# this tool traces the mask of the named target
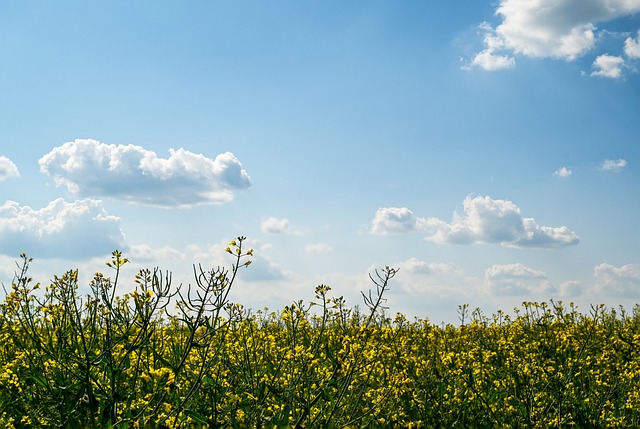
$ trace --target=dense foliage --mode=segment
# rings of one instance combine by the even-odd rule
[[[524,303],[511,318],[502,312],[489,317],[460,306],[460,325],[437,326],[425,320],[408,320],[400,314],[392,320],[385,316],[383,295],[396,271],[388,267],[372,274],[373,289],[363,296],[366,309],[348,308],[342,297],[331,297],[328,285],[317,286],[315,302],[296,302],[278,312],[259,311],[254,313],[228,301],[228,293],[240,269],[248,265],[252,250],[244,251],[241,236],[226,249],[234,259],[231,269],[194,269],[195,285],[184,290],[171,286],[171,274],[143,269],[135,278],[135,291],[118,297],[119,269],[128,261],[117,251],[107,265],[113,269],[113,279],[96,273],[88,296],[78,296],[78,271],[69,271],[42,290],[27,274],[31,260],[25,256],[0,310],[0,427],[230,427],[556,427],[568,425],[606,427],[640,425],[640,309],[629,314],[596,306],[586,315],[557,303]]]

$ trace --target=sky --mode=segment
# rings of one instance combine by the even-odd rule
[[[30,275],[43,284],[70,269],[79,269],[82,293],[95,272],[114,275],[105,264],[117,249],[132,261],[122,269],[120,293],[132,291],[137,270],[158,267],[172,272],[174,286],[191,284],[194,264],[209,268],[234,262],[224,251],[231,239],[246,235],[246,248],[254,248],[253,263],[239,274],[230,298],[253,310],[277,311],[296,300],[312,301],[316,285],[327,284],[351,306],[363,306],[361,293],[373,286],[368,275],[388,265],[399,270],[386,294],[388,311],[441,323],[457,323],[460,304],[490,315],[499,310],[509,313],[525,301],[574,303],[585,314],[596,304],[633,309],[640,295],[640,0],[345,1],[94,1],[10,1],[0,2],[0,282],[10,286],[21,252],[33,258]]]

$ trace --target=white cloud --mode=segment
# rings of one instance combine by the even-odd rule
[[[512,68],[516,65],[514,57],[497,53],[498,52],[503,51],[501,40],[495,35],[493,30],[489,23],[484,23],[480,26],[480,30],[484,33],[484,50],[475,55],[469,66],[465,65],[464,68],[469,69],[469,68],[478,67],[490,71]]]
[[[262,220],[261,224],[261,228],[263,232],[268,233],[273,233],[278,234],[285,233],[289,226],[289,220],[285,218],[268,217]]]
[[[131,246],[126,256],[133,261],[145,261],[168,260],[182,260],[186,259],[186,255],[173,247],[167,245],[159,248],[155,248],[146,244],[136,244]]]
[[[623,159],[613,160],[605,159],[602,163],[599,169],[603,171],[619,172],[620,171],[627,166],[627,161]]]
[[[330,245],[323,243],[317,243],[313,244],[307,244],[305,248],[306,252],[309,253],[328,253],[332,252],[332,248]]]
[[[438,273],[457,272],[461,270],[453,264],[449,263],[428,263],[422,260],[415,258],[411,258],[398,264],[397,264],[402,270],[413,273],[425,274],[430,275]]]
[[[527,267],[520,263],[502,265],[498,264],[492,266],[486,269],[485,274],[485,286],[490,293],[497,294],[518,295],[543,293],[552,289],[544,272]]]
[[[620,267],[616,267],[607,263],[598,264],[594,269],[595,285],[596,290],[608,296],[625,296],[637,298],[640,297],[640,265],[636,264],[628,264]]]
[[[20,176],[19,171],[17,167],[10,159],[5,156],[0,156],[0,181],[2,181],[11,178],[18,177]]]
[[[627,56],[631,58],[640,58],[640,30],[639,30],[636,38],[629,37],[625,40],[624,51]]]
[[[514,68],[516,64],[515,63],[515,58],[503,55],[497,55],[494,51],[489,49],[485,49],[485,50],[477,54],[473,59],[470,66],[476,66],[481,68],[485,70],[492,71],[502,69]]]
[[[554,175],[559,177],[564,178],[568,177],[572,175],[572,169],[564,166],[554,172]]]
[[[0,248],[5,255],[16,256],[25,251],[31,256],[42,258],[69,258],[108,255],[114,250],[121,250],[125,247],[123,234],[119,226],[120,219],[107,213],[104,209],[101,202],[97,200],[85,199],[69,203],[62,199],[56,199],[40,210],[35,210],[28,206],[21,206],[15,201],[6,201],[0,208]]]
[[[552,227],[538,225],[533,218],[524,218],[518,207],[509,200],[495,200],[489,197],[478,196],[473,198],[469,196],[463,202],[464,214],[454,213],[452,221],[448,223],[436,218],[422,218],[415,216],[408,208],[386,208],[378,210],[372,223],[371,232],[375,234],[384,234],[396,232],[422,231],[427,233],[426,239],[438,243],[466,244],[481,243],[497,243],[511,247],[562,247],[579,243],[579,237],[566,227]]]
[[[606,55],[601,55],[596,58],[592,67],[596,70],[590,74],[593,76],[596,76],[612,78],[616,79],[621,77],[622,73],[622,69],[624,64],[624,59],[619,56],[613,56],[605,54]]]
[[[575,280],[566,281],[561,284],[559,290],[561,296],[574,297],[581,295],[583,292],[584,287],[581,281]]]
[[[485,49],[475,55],[469,66],[465,66],[464,68],[469,68],[478,67],[485,70],[492,71],[504,69],[514,68],[516,64],[515,59],[511,56],[505,54],[500,39],[493,34],[493,29],[486,23],[480,27],[485,33],[484,41]],[[503,51],[503,54],[498,53]]]
[[[552,227],[538,225],[533,218],[523,217],[519,208],[509,200],[495,200],[489,197],[478,196],[473,198],[468,196],[463,203],[464,211],[462,215],[455,212],[451,224],[442,222],[437,228],[437,233],[428,239],[436,242],[461,244],[480,243],[499,243],[506,246],[515,247],[561,247],[578,243],[579,239],[576,234],[571,231],[566,227]]]
[[[636,0],[541,0],[535,1],[513,0],[500,0],[496,12],[502,21],[494,28],[485,23],[480,26],[484,33],[484,50],[474,58],[471,64],[488,70],[514,66],[515,62],[511,56],[515,54],[539,58],[547,57],[564,59],[570,61],[582,56],[594,48],[597,42],[596,23],[606,22],[620,17],[632,15],[640,11],[640,3]],[[633,44],[629,42],[633,53]]]
[[[231,152],[225,152],[213,159],[181,149],[170,149],[169,159],[160,158],[153,152],[135,145],[107,145],[94,140],[75,140],[55,148],[39,160],[41,172],[52,177],[58,186],[66,186],[73,194],[86,197],[106,197],[150,205],[170,207],[187,207],[204,204],[220,204],[233,200],[233,191],[250,187],[250,178],[236,157]]]
[[[412,211],[405,207],[400,208],[392,207],[378,209],[372,222],[371,229],[371,234],[384,235],[394,233],[400,233],[423,230],[426,226],[426,219],[415,216]]]

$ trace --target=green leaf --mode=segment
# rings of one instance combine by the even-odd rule
[[[42,375],[33,373],[30,377],[31,381],[32,381],[41,387],[45,388],[49,388],[49,386],[46,380]]]
[[[200,414],[194,411],[185,408],[184,413],[185,414],[192,419],[197,423],[205,425],[209,423],[208,419]]]

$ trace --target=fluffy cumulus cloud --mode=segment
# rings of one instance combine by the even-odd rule
[[[17,167],[10,159],[5,156],[0,156],[0,181],[2,181],[10,178],[19,177],[19,172]]]
[[[552,290],[550,284],[544,272],[527,267],[520,263],[513,264],[500,264],[494,265],[486,269],[485,274],[485,286],[490,293],[495,294],[516,295],[537,294]]]
[[[427,227],[427,220],[414,215],[412,211],[405,207],[400,208],[392,207],[378,209],[372,222],[371,229],[372,234],[383,235],[394,233],[399,233],[415,231],[420,231]]]
[[[425,218],[417,217],[408,208],[384,208],[377,211],[372,223],[371,230],[372,234],[382,234],[415,231],[427,233],[426,239],[438,243],[464,244],[483,243],[494,243],[512,247],[561,247],[577,244],[580,238],[566,226],[556,227],[539,225],[533,218],[524,217],[518,207],[510,201],[481,196],[473,197],[469,196],[464,201],[462,214],[454,212],[452,221],[448,223],[437,218]]]
[[[625,168],[628,162],[624,159],[613,160],[605,159],[600,166],[599,170],[603,171],[614,172],[618,172]]]
[[[289,219],[284,218],[267,217],[261,221],[261,227],[262,231],[266,233],[270,233],[279,234],[286,233],[289,226]]]
[[[624,51],[627,56],[631,58],[640,58],[640,30],[639,30],[636,38],[629,37],[625,40]]]
[[[62,199],[56,199],[44,208],[34,209],[28,206],[23,206],[13,201],[7,201],[0,208],[0,248],[4,254],[14,257],[25,251],[30,256],[38,258],[82,258],[107,255],[117,249],[121,250],[125,249],[124,236],[119,226],[119,218],[108,214],[104,209],[100,201],[89,199],[67,202]]]
[[[83,197],[107,197],[149,205],[171,207],[186,207],[204,204],[220,204],[232,200],[234,191],[250,187],[250,178],[238,159],[230,152],[221,153],[213,159],[181,149],[169,149],[169,158],[161,158],[155,153],[139,146],[106,144],[93,140],[75,140],[55,148],[39,160],[41,172],[52,177],[58,186],[66,186],[71,193]]]
[[[598,76],[612,78],[617,78],[621,77],[624,64],[624,59],[620,56],[614,56],[605,54],[597,57],[593,64],[594,71],[590,74],[593,76]]]
[[[489,70],[514,67],[515,63],[514,56],[562,58],[570,61],[582,56],[594,48],[598,39],[596,24],[601,23],[640,12],[640,3],[636,0],[541,0],[537,1],[517,0],[500,0],[495,11],[501,22],[494,27],[484,22],[480,27],[483,34],[484,49],[474,57],[470,65]],[[603,73],[608,73],[613,77],[616,62],[603,57],[595,68]],[[637,40],[628,38],[624,47],[626,55],[631,58],[638,53]]]
[[[640,298],[640,265],[636,264],[629,264],[619,267],[607,263],[603,263],[598,265],[594,268],[595,286],[598,291],[609,296],[625,297]]]

